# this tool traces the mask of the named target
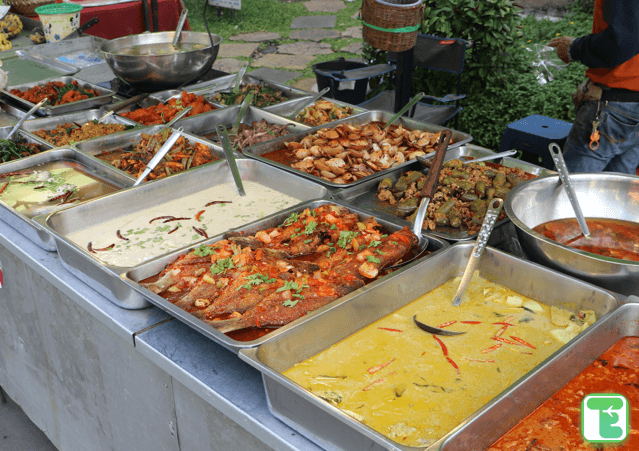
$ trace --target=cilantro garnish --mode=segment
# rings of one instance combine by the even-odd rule
[[[383,242],[374,240],[372,241],[371,241],[367,247],[376,247],[380,245]]]
[[[310,235],[316,228],[318,224],[314,221],[312,221],[307,224],[305,229],[304,232],[306,235]]]
[[[381,261],[380,259],[375,257],[371,255],[368,255],[366,258],[367,261],[369,262],[376,263],[380,263]]]
[[[227,258],[216,261],[216,263],[211,266],[210,271],[213,276],[220,274],[225,274],[227,270],[235,267],[231,258],[227,256]]]
[[[331,224],[330,229],[333,230],[337,229],[337,226],[335,224]]]
[[[297,213],[292,213],[284,222],[282,225],[283,226],[289,226],[293,224],[298,221],[299,217],[299,214]]]
[[[357,236],[358,232],[344,231],[340,231],[340,237],[337,243],[337,245],[343,248],[344,248]]]
[[[294,307],[300,301],[297,299],[295,300],[285,300],[282,305],[286,307]]]
[[[236,287],[236,292],[242,288],[249,290],[254,286],[262,285],[260,284],[265,283],[272,283],[277,280],[269,277],[260,273],[256,273],[245,277],[245,279],[249,281],[248,283],[237,288]]]

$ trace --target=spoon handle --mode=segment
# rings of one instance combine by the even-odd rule
[[[238,115],[234,124],[230,131],[231,135],[234,135],[238,133],[239,127],[247,109],[250,104],[252,100],[254,95],[254,91],[249,91],[241,105]]]
[[[482,226],[478,234],[475,244],[461,280],[461,282],[453,301],[453,306],[458,307],[461,303],[464,295],[470,283],[474,272],[479,264],[482,255],[486,247],[488,240],[503,206],[503,200],[498,198],[494,198],[489,205],[483,221]]]
[[[558,170],[559,176],[561,181],[564,186],[566,193],[574,211],[579,225],[585,237],[589,237],[590,233],[575,193],[563,156],[559,147],[556,143],[550,143],[549,149],[554,162]]]
[[[172,43],[173,48],[177,47],[178,43],[180,39],[183,27],[188,13],[188,9],[184,8],[181,13],[179,17],[178,23],[176,29]]]
[[[138,186],[158,164],[170,150],[177,141],[183,132],[183,128],[180,128],[170,136],[156,154],[147,165],[143,173],[136,181],[133,186]]]
[[[166,127],[170,127],[190,112],[193,107],[192,106],[188,106],[175,115],[174,118],[169,121],[166,125]]]
[[[477,158],[470,160],[463,161],[463,164],[467,164],[481,162],[490,161],[498,159],[505,157],[509,157],[514,155],[519,152],[516,150],[510,150],[502,152],[496,153],[482,157]]]
[[[389,128],[394,122],[420,100],[426,95],[422,92],[420,93],[419,93],[412,99],[398,112],[387,122],[384,128],[385,129]]]
[[[248,67],[249,62],[246,62],[246,61],[242,63],[238,73],[236,76],[236,80],[233,88],[232,91],[234,93],[238,92],[244,75]]]
[[[45,98],[39,102],[26,113],[14,127],[10,132],[5,139],[9,140],[15,133],[24,122],[31,117],[31,115],[41,108],[49,99]]]
[[[231,144],[230,143],[227,132],[225,128],[222,124],[218,124],[216,128],[219,137],[224,151],[226,156],[227,161],[238,190],[239,194],[242,196],[246,196],[246,195],[239,172]]]

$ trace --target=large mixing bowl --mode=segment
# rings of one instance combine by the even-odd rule
[[[139,91],[146,92],[154,92],[178,87],[188,81],[194,81],[209,71],[217,56],[222,38],[218,35],[212,34],[213,47],[208,33],[200,32],[183,32],[178,48],[188,48],[193,45],[204,45],[205,47],[196,49],[176,52],[172,45],[175,32],[166,32],[146,33],[118,38],[104,43],[100,48],[104,54],[108,64],[116,76]],[[144,54],[151,50],[152,54]]]
[[[559,244],[532,230],[536,226],[554,219],[575,218],[570,202],[557,175],[528,181],[511,190],[505,200],[504,209],[516,228],[518,237],[524,250],[530,258],[544,265],[574,276],[615,292],[627,295],[639,295],[639,263],[600,256],[575,249]],[[608,218],[639,222],[639,177],[615,173],[599,173],[595,174],[572,174],[571,179],[585,217]]]

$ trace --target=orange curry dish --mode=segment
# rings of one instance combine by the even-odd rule
[[[639,337],[626,337],[617,342],[581,373],[491,446],[487,451],[591,451],[595,449],[621,451],[635,451],[639,449]],[[581,427],[581,405],[585,395],[596,393],[614,393],[624,395],[630,406],[630,428],[626,439],[623,443],[597,447],[590,445],[582,438]]]
[[[49,82],[41,86],[35,86],[26,91],[22,91],[18,89],[12,89],[10,93],[35,104],[46,98],[49,98],[49,105],[55,106],[74,102],[100,96],[102,92],[86,87],[79,86],[76,80],[66,84],[60,81],[54,82]]]
[[[145,108],[141,108],[131,112],[120,113],[121,116],[125,117],[144,125],[164,124],[168,122],[178,113],[183,109],[189,106],[193,107],[191,111],[185,116],[189,117],[216,109],[214,105],[204,99],[204,97],[183,91],[180,98],[172,98],[167,102]]]

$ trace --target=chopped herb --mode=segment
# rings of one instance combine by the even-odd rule
[[[293,294],[292,296],[300,299],[303,300],[305,299],[303,295],[296,293],[297,294]]]
[[[390,241],[390,243],[396,246],[398,245],[398,242],[394,241]]]
[[[357,236],[358,232],[344,231],[340,231],[340,237],[337,243],[340,247],[344,248]]]
[[[143,228],[145,229],[142,229],[138,231],[132,232],[135,234],[142,234],[148,231],[150,229],[146,228]]]
[[[376,249],[375,252],[376,252],[380,255],[384,255],[382,251],[378,249]]]
[[[311,216],[316,217],[316,212],[313,210],[311,210],[310,213]]]
[[[299,217],[299,214],[297,213],[292,213],[284,222],[282,225],[283,226],[289,226],[293,224],[298,221]]]
[[[294,307],[300,301],[298,300],[285,300],[282,305],[286,307]]]
[[[220,274],[225,274],[227,270],[235,267],[231,258],[229,257],[223,259],[217,260],[216,263],[211,266],[210,271],[213,276]]]
[[[292,289],[297,290],[299,289],[299,285],[295,282],[289,281],[285,281],[285,284],[281,287],[276,290],[276,292],[280,292],[287,291]]]
[[[170,230],[171,229],[171,225],[167,225],[162,227],[157,227],[155,231],[156,232],[165,232]]]
[[[262,285],[260,284],[265,283],[272,283],[277,280],[269,277],[260,273],[256,273],[245,277],[245,279],[249,281],[248,283],[237,288],[236,287],[236,292],[242,288],[249,290],[254,286]]]
[[[331,224],[330,229],[333,230],[337,229],[337,226],[335,224]]]
[[[369,247],[376,247],[380,245],[381,245],[382,242],[380,241],[373,240],[373,242],[372,240],[368,246]]]
[[[311,239],[306,239],[308,240],[304,240],[304,244],[307,244],[311,242],[313,240]]]
[[[375,257],[371,255],[370,255],[366,257],[366,259],[368,262],[379,263],[382,261],[380,259]]]
[[[309,235],[314,232],[318,224],[314,221],[312,221],[308,223],[304,231],[305,235]]]

